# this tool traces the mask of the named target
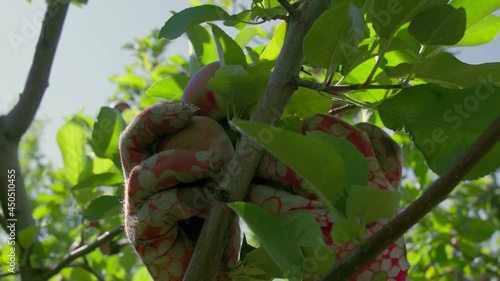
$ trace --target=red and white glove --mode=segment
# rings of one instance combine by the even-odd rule
[[[181,281],[187,269],[203,222],[199,219],[206,218],[210,211],[208,202],[213,191],[205,183],[215,177],[224,163],[230,160],[234,151],[231,142],[219,124],[195,115],[193,106],[180,103],[160,103],[147,108],[132,121],[122,135],[120,145],[121,160],[126,179],[125,190],[125,225],[127,236],[155,280]],[[292,170],[269,154],[264,154],[257,176],[269,180],[273,185],[252,185],[245,200],[258,205],[275,214],[296,210],[308,210],[320,224],[326,244],[330,245],[339,259],[356,247],[353,243],[334,245],[330,235],[334,219],[315,196],[303,188],[301,179]],[[369,183],[373,188],[393,190],[398,188],[401,175],[401,149],[378,127],[365,123],[352,126],[332,116],[318,114],[303,121],[303,131],[318,130],[349,140],[368,159],[370,170]],[[403,239],[401,238],[387,249],[349,280],[372,281],[375,275],[385,274],[387,280],[405,281],[409,265],[406,259]],[[240,231],[236,221],[224,252],[230,264],[221,264],[217,280],[231,280],[227,273],[238,265],[237,259],[240,245]],[[368,226],[364,237],[370,237],[388,221],[380,220]],[[320,276],[310,275],[303,278],[308,281],[317,280]],[[199,122],[206,122],[201,127]]]

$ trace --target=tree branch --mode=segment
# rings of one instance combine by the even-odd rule
[[[117,227],[100,235],[94,242],[90,243],[92,244],[85,245],[76,249],[67,255],[61,262],[47,272],[42,275],[44,276],[38,280],[47,280],[58,273],[73,261],[95,250],[96,248],[105,243],[112,240],[114,237],[122,233],[122,225]]]
[[[300,11],[293,6],[287,1],[289,0],[277,0],[287,11],[289,14],[291,18],[299,18],[300,16]]]
[[[437,180],[416,200],[372,237],[367,240],[365,244],[361,245],[335,264],[333,268],[320,280],[322,281],[333,281],[346,280],[370,261],[400,237],[434,208],[440,203],[445,200],[455,187],[480,160],[497,144],[500,139],[500,117],[498,117],[490,126],[471,146],[459,161]]]
[[[254,122],[272,123],[277,121],[290,97],[296,88],[291,79],[298,74],[301,68],[303,60],[303,54],[302,47],[303,39],[315,20],[325,11],[330,3],[330,0],[306,0],[301,8],[299,18],[291,17],[283,46],[264,94],[256,110],[250,120]],[[191,261],[184,279],[186,281],[214,281],[214,269],[220,269],[222,253],[225,246],[223,242],[228,238],[220,239],[230,234],[229,228],[232,215],[226,215],[232,212],[225,204],[218,202],[211,210],[208,218],[205,222]],[[220,178],[228,178],[226,182],[221,183],[217,193],[224,194],[223,198],[229,197],[231,201],[241,201],[247,193],[250,182],[253,177],[263,152],[261,147],[247,137],[243,136],[229,165],[222,172]],[[209,226],[209,224],[219,225],[219,228]]]
[[[18,153],[19,143],[22,136],[31,124],[33,120],[48,83],[49,76],[53,60],[69,5],[69,3],[61,4],[57,1],[51,1],[51,3],[47,8],[41,30],[30,71],[23,91],[18,102],[10,112],[4,116],[0,116],[0,154],[2,157],[0,164],[0,201],[4,215],[8,221],[10,219],[16,220],[16,233],[35,224],[32,215],[32,209],[29,202],[19,161]],[[11,186],[11,191],[15,192],[15,209],[12,213],[7,209],[8,203],[9,182]],[[14,171],[15,177],[8,181],[7,176],[7,171]],[[28,250],[20,247],[22,256],[26,256],[24,251]],[[23,280],[31,280],[31,276],[23,276]],[[21,271],[26,272],[23,267],[26,265],[21,264]]]
[[[398,89],[402,89],[406,86],[404,84],[390,85],[375,85],[367,84],[369,85],[362,84],[342,85],[324,86],[323,84],[312,81],[302,79],[297,76],[293,79],[296,86],[308,88],[319,91],[324,92],[335,95],[339,93],[351,92],[352,91],[374,89],[381,89],[385,90]]]
[[[31,124],[37,111],[45,91],[48,86],[48,82],[53,62],[67,12],[70,3],[60,4],[61,1],[51,1],[51,4],[47,7],[39,39],[36,48],[33,60],[25,86],[18,102],[6,117],[7,135],[7,139],[18,141]]]

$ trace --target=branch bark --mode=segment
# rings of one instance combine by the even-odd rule
[[[334,265],[334,266],[320,281],[335,281],[346,280],[360,269],[400,237],[434,208],[448,197],[455,187],[480,160],[497,144],[500,139],[500,117],[497,117],[487,130],[474,142],[461,159],[436,181],[416,200],[402,212],[393,219],[377,233],[366,241],[366,243],[358,247]]]
[[[278,120],[285,106],[296,87],[292,82],[294,76],[298,75],[302,65],[303,59],[302,45],[303,39],[316,19],[326,10],[331,1],[325,0],[308,0],[299,8],[299,17],[291,17],[282,50],[276,62],[275,69],[272,74],[263,96],[256,110],[250,120],[255,122],[266,123],[272,123]],[[220,268],[222,253],[227,238],[221,239],[230,235],[229,227],[235,218],[234,214],[223,202],[217,202],[212,209],[205,223],[190,264],[184,278],[185,281],[213,281],[216,271]],[[220,184],[218,194],[225,194],[232,201],[241,201],[247,193],[249,185],[264,151],[249,138],[243,136],[237,148],[233,159],[222,173],[228,180]],[[209,225],[220,226],[219,228]]]
[[[20,231],[34,224],[32,212],[19,162],[18,151],[20,140],[31,124],[37,111],[47,86],[53,61],[68,9],[69,3],[61,4],[57,1],[52,1],[47,8],[35,52],[33,60],[23,92],[14,108],[6,116],[0,116],[0,159],[0,201],[5,218],[11,223],[15,223],[15,231],[17,235]],[[11,194],[15,194],[15,210],[8,210],[8,200]],[[22,274],[22,280],[33,280],[33,276]],[[14,171],[15,178],[8,178],[8,171]],[[21,271],[30,266],[21,263]],[[21,249],[22,256],[29,249]]]

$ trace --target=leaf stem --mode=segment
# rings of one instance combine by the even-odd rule
[[[375,74],[382,61],[382,59],[385,54],[389,48],[391,44],[393,39],[393,35],[392,34],[382,46],[379,50],[378,54],[377,55],[377,60],[369,75],[363,85],[367,86],[370,85]]]
[[[500,139],[500,117],[497,117],[492,123],[469,148],[459,161],[458,161],[445,173],[429,186],[423,194],[409,206],[393,219],[378,232],[370,238],[361,246],[356,248],[337,263],[319,281],[335,281],[346,280],[360,269],[410,229],[413,225],[417,223],[434,208],[448,197],[455,187],[498,142]]]
[[[408,76],[404,81],[403,84],[408,85],[413,77],[417,66],[421,59],[426,48],[426,46],[425,45],[421,45],[421,47],[417,56],[414,63],[413,62],[412,68]]]

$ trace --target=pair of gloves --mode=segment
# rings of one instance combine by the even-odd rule
[[[203,220],[209,215],[213,190],[207,185],[232,157],[234,150],[231,142],[222,128],[214,129],[210,126],[201,127],[196,125],[201,117],[195,115],[195,107],[181,103],[159,103],[145,109],[127,127],[120,140],[120,154],[126,180],[124,210],[127,237],[146,266],[154,280],[169,281],[181,281],[191,259]],[[330,231],[335,227],[333,217],[314,194],[303,188],[303,180],[284,164],[267,152],[262,159],[255,177],[261,184],[252,184],[244,200],[257,205],[277,215],[294,210],[307,210],[320,225],[325,243],[329,245],[339,260],[357,246],[350,242],[339,245],[333,244]],[[363,123],[352,126],[333,116],[318,114],[302,120],[302,132],[318,130],[350,141],[369,161],[369,185],[376,189],[398,190],[402,168],[400,147],[384,132],[374,125]],[[381,280],[406,281],[409,264],[406,258],[404,239],[400,238],[352,277],[351,281],[370,281]],[[232,280],[229,272],[242,266],[238,259],[240,247],[240,232],[238,223],[234,222],[224,253],[230,263],[221,265],[217,280]],[[367,226],[364,238],[370,237],[389,220],[380,220]],[[316,273],[304,275],[303,280],[311,281],[320,279]]]

